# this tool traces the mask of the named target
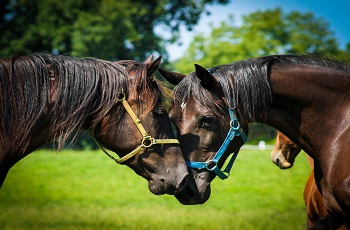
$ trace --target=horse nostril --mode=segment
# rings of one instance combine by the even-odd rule
[[[276,165],[280,167],[280,161],[277,157],[276,160]]]

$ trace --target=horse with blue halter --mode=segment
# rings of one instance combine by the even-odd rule
[[[152,56],[143,63],[129,60],[111,62],[93,58],[78,58],[67,56],[56,56],[45,54],[33,54],[29,55],[16,55],[12,58],[0,59],[0,185],[2,185],[10,168],[17,162],[36,149],[51,140],[55,140],[59,150],[70,135],[75,137],[78,130],[90,130],[92,136],[100,145],[118,154],[116,157],[104,150],[106,154],[120,164],[125,164],[147,180],[150,191],[156,194],[175,194],[182,190],[186,183],[188,173],[182,153],[177,141],[174,137],[171,124],[163,102],[164,87],[156,80],[153,74],[159,67],[161,57],[153,61]]]
[[[349,226],[350,212],[350,163],[349,158],[350,148],[348,144],[350,140],[350,67],[346,64],[333,60],[307,55],[275,55],[244,60],[229,64],[213,67],[208,70],[197,64],[196,71],[186,76],[177,73],[161,70],[162,75],[172,83],[179,84],[174,88],[172,107],[169,115],[177,127],[178,137],[186,160],[190,162],[208,162],[209,167],[196,167],[191,170],[192,178],[188,184],[187,188],[177,195],[178,200],[185,204],[192,204],[203,203],[210,197],[210,183],[216,175],[213,170],[216,166],[220,168],[231,153],[237,151],[244,143],[249,123],[258,122],[267,124],[281,131],[308,154],[314,160],[315,180],[318,188],[322,194],[327,211],[332,218],[330,225],[335,229],[342,225]],[[225,140],[232,123],[238,123],[234,126],[238,131],[239,136],[232,139],[216,165],[211,160]],[[232,110],[236,114],[237,120],[231,119],[228,110]],[[187,163],[191,168],[193,163]]]

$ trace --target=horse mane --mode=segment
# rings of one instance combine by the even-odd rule
[[[148,76],[148,72],[147,65],[143,63],[132,60],[122,60],[115,63],[123,66],[128,69],[128,71],[133,73],[133,75],[129,77],[133,79],[130,84],[128,97],[130,97],[134,100],[139,103],[137,107],[139,108],[136,112],[137,115],[140,115],[141,111],[141,105],[146,110],[141,113],[147,113],[154,109],[155,106],[160,99],[165,99],[162,101],[167,101],[167,98],[169,98],[171,93],[170,89],[165,86],[165,84],[153,77]]]
[[[200,105],[206,108],[214,114],[220,118],[224,118],[224,114],[227,113],[227,109],[222,106],[219,99],[213,94],[204,88],[202,86],[199,79],[194,72],[191,73],[182,80],[180,82],[173,90],[173,100],[170,106],[170,110],[175,104],[179,104],[182,106],[188,99],[192,98]],[[177,119],[182,119],[181,117]]]
[[[243,60],[228,64],[213,67],[207,70],[217,77],[223,89],[224,94],[231,108],[237,108],[241,120],[246,123],[262,120],[266,119],[267,111],[272,102],[272,94],[269,79],[271,68],[274,63],[289,64],[318,65],[342,71],[350,71],[350,67],[346,64],[325,56],[305,55],[274,55],[263,57]],[[194,97],[197,102],[206,107],[215,113],[218,108],[217,103],[213,103],[211,94],[201,86],[200,81],[194,72],[183,79],[174,90],[175,99],[182,103],[192,96]]]
[[[40,125],[44,127],[51,127],[54,138],[57,138],[59,150],[72,132],[83,127],[84,123],[88,117],[92,117],[91,126],[96,125],[114,104],[120,90],[128,91],[128,79],[124,68],[111,62],[92,58],[78,58],[67,56],[55,56],[47,54],[33,54],[29,55],[15,55],[10,59],[0,59],[0,108],[1,114],[0,119],[0,135],[1,141],[7,144],[12,143],[11,148],[24,150],[28,145],[35,125]],[[57,80],[56,93],[56,100],[50,101],[50,81]],[[42,123],[45,121],[50,121],[50,123]]]
[[[248,59],[221,66],[214,67],[209,70],[214,71],[224,90],[224,93],[231,107],[238,108],[239,114],[241,119],[246,122],[253,122],[259,120],[264,120],[266,117],[267,111],[272,101],[272,95],[269,80],[272,65],[278,63],[286,65],[295,64],[300,65],[321,66],[341,71],[350,71],[349,66],[345,63],[340,62],[331,57],[318,55],[303,54],[299,55],[274,55],[257,58]]]
[[[271,99],[271,94],[267,78],[268,64],[263,61],[254,63],[250,59],[229,64],[213,67],[207,70],[217,77],[223,89],[225,97],[229,104],[230,108],[237,108],[239,113],[240,119],[247,121],[255,120],[256,111],[266,111]],[[193,72],[183,79],[174,90],[174,100],[181,104],[193,97],[200,105],[205,107],[218,116],[223,117],[224,112],[222,106],[218,105],[218,100],[207,90],[203,88],[195,72]],[[256,78],[256,75],[263,76],[263,78]],[[261,89],[261,87],[267,88],[267,90]]]
[[[275,63],[276,62],[283,64],[290,64],[311,65],[322,66],[336,70],[349,72],[350,71],[349,60],[344,60],[346,61],[342,62],[338,60],[334,57],[330,55],[318,54],[302,54],[298,55],[277,55],[264,57],[264,58],[269,59],[273,62],[273,58]]]

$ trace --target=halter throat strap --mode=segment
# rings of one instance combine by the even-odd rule
[[[122,92],[116,102],[118,103],[121,102],[123,106],[134,123],[142,135],[142,137],[141,144],[132,151],[124,156],[118,159],[117,159],[107,152],[107,151],[103,146],[95,137],[95,128],[94,128],[90,130],[90,134],[93,138],[96,143],[100,148],[108,157],[116,162],[116,163],[121,164],[128,160],[139,153],[143,150],[149,148],[154,145],[159,144],[179,144],[179,141],[176,139],[156,139],[152,137],[147,133],[140,120],[136,115],[129,104],[125,98],[125,94]]]

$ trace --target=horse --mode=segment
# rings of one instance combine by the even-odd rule
[[[303,198],[305,203],[307,216],[307,225],[308,229],[312,229],[316,230],[323,229],[332,229],[332,222],[331,218],[328,214],[324,204],[322,195],[316,186],[314,173],[313,166],[313,159],[308,156],[308,160],[311,168],[312,169],[305,186],[303,194]],[[344,228],[342,229],[347,229],[347,226],[339,226],[339,229]]]
[[[281,169],[287,169],[292,167],[294,163],[295,159],[300,152],[301,148],[293,142],[281,132],[277,132],[276,138],[276,142],[271,153],[271,159],[273,163]]]
[[[193,177],[182,192],[177,195],[178,200],[184,204],[194,204],[203,203],[210,197],[210,183],[231,152],[237,152],[244,143],[249,124],[256,122],[267,124],[279,130],[305,151],[314,161],[314,170],[316,184],[322,195],[327,212],[332,218],[332,227],[337,228],[341,225],[348,226],[350,217],[350,163],[347,159],[350,151],[350,119],[349,112],[350,96],[350,68],[347,64],[325,57],[320,57],[309,55],[272,55],[270,56],[248,59],[207,69],[195,63],[195,72],[186,75],[167,71],[161,71],[163,76],[171,83],[179,84],[174,88],[170,117],[177,127],[178,138],[189,167],[193,168],[191,173]]]
[[[315,183],[314,172],[313,168],[314,163],[312,158],[308,156],[308,160],[311,170],[311,172],[307,180],[304,190],[303,194],[303,198],[305,203],[307,216],[307,229],[316,229],[314,230],[323,229],[327,229],[327,222],[323,223],[329,218],[323,202],[323,198],[317,187]],[[271,153],[271,160],[281,169],[287,169],[292,167],[294,163],[295,159],[301,150],[302,149],[298,146],[282,133],[277,131],[276,142]]]
[[[75,138],[78,130],[90,130],[92,136],[108,155],[118,163],[126,165],[148,181],[149,190],[155,194],[177,194],[186,184],[188,172],[180,147],[174,135],[169,117],[164,104],[165,89],[153,75],[160,65],[161,56],[153,61],[152,55],[144,62],[125,60],[113,62],[92,58],[79,58],[68,56],[55,56],[48,54],[38,54],[22,55],[18,54],[10,58],[0,58],[0,184],[2,185],[10,168],[17,162],[39,147],[52,140],[56,143],[56,149],[61,149],[69,136]],[[108,153],[105,148],[115,152],[118,156]]]

